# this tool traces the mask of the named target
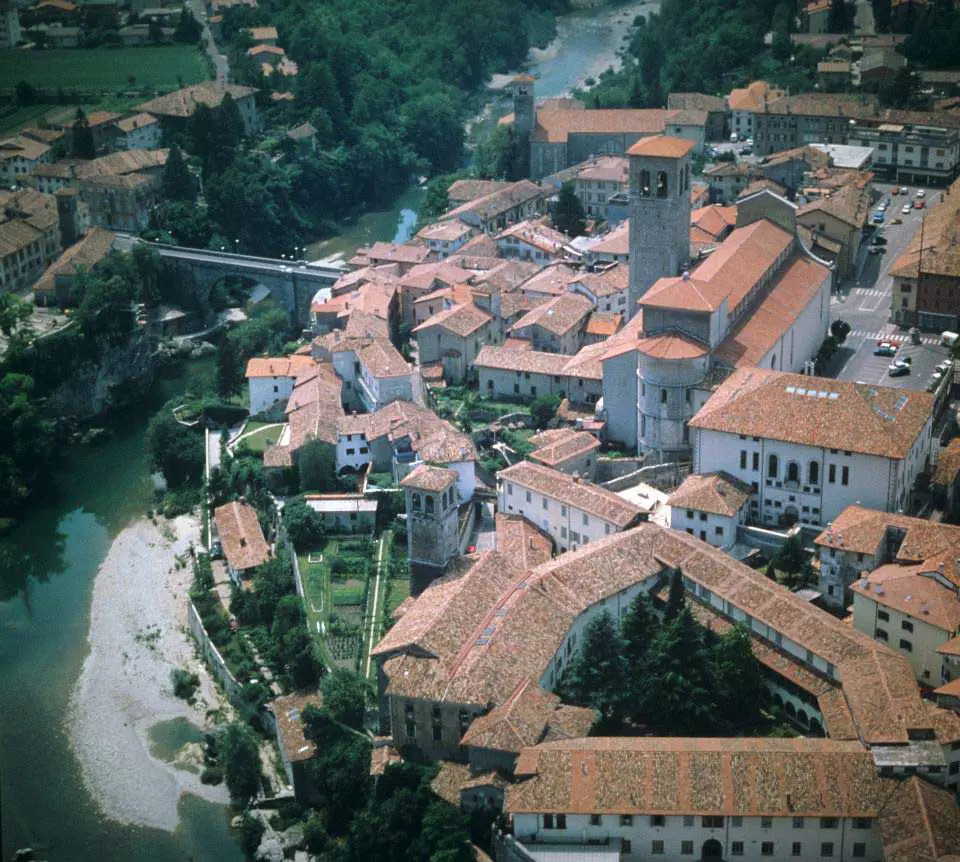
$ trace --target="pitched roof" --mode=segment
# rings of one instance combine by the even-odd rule
[[[0,140],[0,161],[17,158],[21,158],[32,161],[41,158],[51,150],[50,145],[26,136],[18,135],[16,137]]]
[[[513,560],[514,565],[521,571],[527,571],[551,559],[553,555],[554,545],[552,538],[523,516],[500,512],[495,514],[495,534],[497,551]]]
[[[218,108],[228,92],[234,100],[255,94],[257,89],[235,84],[225,84],[209,81],[190,86],[166,95],[148,101],[137,106],[135,110],[159,116],[190,117],[201,104],[211,108]]]
[[[883,857],[886,862],[954,862],[960,857],[960,818],[955,797],[948,789],[936,787],[915,775],[904,781],[899,792],[893,795],[879,813],[879,827],[883,842]]]
[[[289,761],[294,763],[309,760],[316,754],[317,747],[315,742],[305,737],[302,713],[307,706],[319,707],[323,702],[318,694],[288,694],[275,699],[266,706],[276,717],[279,740]]]
[[[735,370],[715,391],[709,400],[690,421],[690,427],[780,440],[805,445],[851,451],[893,459],[905,458],[931,417],[934,396],[930,394],[766,370],[741,368]]]
[[[593,311],[590,315],[584,332],[589,335],[601,337],[605,339],[615,334],[619,329],[622,322],[622,314],[618,313]]]
[[[532,136],[533,140],[554,143],[566,143],[570,134],[626,134],[651,135],[663,133],[665,126],[665,111],[661,109],[552,109],[537,111],[535,128]]]
[[[916,279],[920,270],[925,274],[960,278],[960,180],[956,180],[950,187],[942,202],[930,210],[924,221],[924,230],[915,232],[906,249],[889,270],[894,277]],[[923,244],[921,255],[921,235]]]
[[[960,438],[954,438],[948,445],[941,450],[938,457],[936,469],[932,481],[934,485],[949,486],[955,481],[960,470]]]
[[[618,263],[601,271],[580,273],[574,281],[568,285],[581,285],[595,297],[604,298],[627,291],[629,287],[629,271],[627,266]]]
[[[494,319],[489,314],[472,303],[464,303],[441,311],[426,320],[412,330],[415,334],[436,326],[447,330],[460,337],[465,338],[472,334]]]
[[[654,335],[642,337],[635,342],[634,348],[645,355],[658,359],[693,359],[706,356],[708,352],[707,346],[693,338],[677,332],[667,332]]]
[[[834,217],[854,228],[862,228],[866,223],[870,208],[870,192],[868,188],[859,188],[851,183],[841,187],[831,194],[810,202],[800,207],[797,212],[797,218],[799,219],[810,213],[825,213]]]
[[[512,184],[506,181],[463,179],[454,182],[447,190],[448,199],[452,202],[461,203],[472,201],[508,187]]]
[[[460,742],[465,746],[518,754],[525,748],[542,742],[586,736],[595,720],[595,713],[589,709],[562,705],[559,697],[540,688],[530,679],[520,682],[508,699],[485,715],[475,718]]]
[[[333,445],[338,441],[337,428],[338,418],[343,415],[341,400],[341,382],[329,363],[316,363],[313,367],[302,371],[295,381],[294,388],[286,407],[286,414],[290,432],[287,447],[292,453],[314,438]]]
[[[263,26],[261,27],[256,27],[248,28],[247,32],[254,41],[259,41],[279,38],[276,27],[270,26]]]
[[[544,466],[527,461],[522,461],[498,472],[498,485],[504,482],[513,482],[524,488],[529,488],[610,523],[622,529],[627,527],[643,513],[641,509],[610,491],[592,483],[584,481]]]
[[[270,550],[259,523],[256,511],[253,507],[239,501],[233,501],[215,509],[214,516],[225,557],[233,568],[243,570],[260,565],[270,559]]]
[[[402,487],[439,493],[456,484],[459,475],[455,470],[433,466],[425,464],[420,464],[399,482]]]
[[[245,373],[246,379],[265,377],[285,377],[296,378],[302,371],[312,368],[315,364],[313,359],[309,356],[295,354],[290,356],[280,357],[253,357],[248,361]]]
[[[147,170],[155,170],[163,167],[166,163],[169,153],[168,149],[149,150],[145,149],[133,149],[120,151],[86,162],[81,163],[76,166],[76,176],[81,180],[86,180],[97,177],[112,176],[121,176]]]
[[[560,296],[567,293],[570,284],[579,279],[579,272],[565,263],[556,262],[540,269],[520,285],[519,289],[526,294],[541,294],[551,296]]]
[[[579,294],[567,292],[532,309],[509,328],[511,332],[535,326],[557,336],[563,336],[571,330],[584,324],[593,311],[593,305],[590,300]]]
[[[724,739],[635,737],[623,738],[594,737],[545,743],[522,751],[514,773],[521,782],[508,788],[505,810],[511,813],[561,811],[573,814],[681,814],[739,816],[796,816],[877,817],[898,787],[896,780],[879,777],[869,752],[858,743],[829,740],[744,738]]]
[[[717,310],[726,299],[730,315],[748,297],[753,289],[774,267],[794,241],[792,235],[770,221],[762,219],[746,226],[736,229],[724,240],[716,251],[691,273],[684,276],[658,279],[642,298],[640,306],[706,311]]]
[[[670,92],[667,97],[667,109],[688,109],[712,112],[723,112],[727,109],[723,97],[693,92],[686,93],[681,92]]]
[[[727,103],[731,111],[762,111],[766,101],[778,98],[783,92],[773,89],[766,81],[754,81],[745,88],[733,89],[728,96]]]
[[[693,148],[693,142],[682,138],[671,137],[664,135],[658,135],[641,139],[626,152],[630,156],[635,156],[678,159],[687,155]]]
[[[79,266],[89,270],[98,264],[111,252],[117,235],[113,232],[98,228],[92,228],[85,237],[64,251],[61,255],[46,271],[43,276],[32,288],[35,293],[55,289],[56,276],[71,276]]]
[[[369,371],[374,378],[404,377],[415,373],[412,365],[408,363],[388,338],[375,337],[367,339],[356,351],[357,358]]]
[[[901,534],[894,560],[905,563],[914,563],[951,553],[954,548],[960,547],[960,527],[895,513],[884,512],[855,505],[846,507],[814,540],[820,546],[846,551],[874,555],[891,529]]]
[[[756,366],[789,329],[831,276],[830,271],[826,266],[802,253],[796,251],[781,267],[775,277],[774,285],[756,308],[731,330],[714,351],[714,358],[733,367]]]
[[[747,484],[725,472],[721,471],[716,473],[706,474],[690,474],[668,499],[667,504],[672,507],[706,512],[735,518],[751,497],[751,487]]]
[[[960,599],[958,586],[948,587],[936,579],[937,569],[924,564],[909,566],[889,564],[881,566],[851,584],[852,591],[882,606],[891,608],[944,631],[950,636],[960,628]]]
[[[159,122],[157,118],[150,113],[141,112],[132,116],[117,120],[115,123],[116,127],[123,133],[128,134],[138,129],[153,125]]]
[[[497,243],[504,242],[503,247],[509,248],[511,244],[507,240],[514,239],[539,249],[551,255],[559,255],[572,239],[565,234],[546,225],[536,220],[529,219],[507,227],[497,235]]]
[[[486,221],[497,217],[531,200],[545,196],[545,191],[531,181],[524,179],[476,199],[471,200],[445,214],[442,218],[446,220],[457,218],[467,213],[472,213],[482,220]]]
[[[570,427],[540,432],[532,436],[529,441],[536,449],[529,454],[530,461],[549,467],[558,469],[560,465],[600,449],[600,443],[591,433],[584,431],[576,431]]]

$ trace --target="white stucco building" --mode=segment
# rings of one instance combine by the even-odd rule
[[[245,374],[248,384],[250,414],[254,416],[262,413],[279,403],[286,404],[292,393],[299,374],[315,366],[315,362],[311,356],[295,354],[287,357],[253,357],[248,362]]]
[[[498,473],[497,482],[498,511],[523,515],[552,538],[561,551],[574,550],[591,542],[630,528],[641,520],[644,511],[614,493],[574,476],[528,461],[522,461]]]
[[[728,548],[737,542],[737,528],[748,520],[751,486],[724,472],[705,475],[691,474],[666,500],[670,510],[672,529],[683,531],[719,548]]]
[[[706,473],[723,470],[755,488],[750,504],[750,518],[754,523],[776,525],[803,524],[824,525],[836,518],[846,507],[855,504],[890,512],[908,509],[916,477],[925,470],[930,448],[933,396],[925,393],[745,367],[733,372],[714,392],[689,424],[694,433],[693,472]]]

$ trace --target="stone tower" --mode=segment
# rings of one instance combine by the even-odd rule
[[[519,138],[528,140],[534,129],[536,116],[535,107],[534,86],[535,80],[531,75],[521,74],[514,78],[511,83],[513,100],[514,118],[514,128]]]
[[[441,574],[448,564],[459,553],[457,471],[449,469],[422,464],[417,467],[400,482],[405,491],[409,559],[412,566],[427,569],[427,574],[434,576]]]
[[[637,302],[658,278],[678,276],[690,258],[691,162],[692,141],[664,136],[650,136],[642,139],[628,150],[629,162],[629,247],[630,253],[628,314],[631,318],[637,312]]]

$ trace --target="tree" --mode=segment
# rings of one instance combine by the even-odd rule
[[[21,80],[15,85],[15,101],[18,107],[27,107],[36,103],[37,96],[36,91],[32,85],[27,81]]]
[[[371,694],[368,683],[361,676],[338,667],[321,679],[321,689],[325,706],[335,720],[359,730],[363,727],[363,721],[366,704]]]
[[[93,134],[82,107],[78,107],[75,119],[71,129],[72,153],[75,158],[92,159],[96,156]]]
[[[172,404],[166,406],[151,419],[146,432],[146,450],[150,458],[152,466],[162,472],[169,486],[174,490],[189,484],[199,483],[202,476],[205,460],[202,437],[195,429],[181,425],[173,416],[171,412]]]
[[[539,429],[544,429],[554,417],[560,405],[562,400],[560,396],[555,394],[545,394],[536,397],[530,406],[531,414],[535,427]]]
[[[830,332],[836,341],[837,344],[842,344],[851,330],[850,324],[841,319],[835,319],[830,326]]]
[[[161,193],[168,201],[176,201],[193,202],[196,197],[196,182],[189,170],[179,147],[172,145],[170,149],[161,180]]]
[[[725,724],[728,733],[757,724],[760,717],[760,705],[764,691],[762,673],[759,663],[752,650],[751,637],[745,626],[738,624],[722,634],[712,649],[713,661],[713,677],[718,709],[717,718]]]
[[[333,490],[337,487],[336,480],[336,462],[334,449],[330,444],[317,439],[313,439],[300,448],[297,455],[297,464],[299,475],[300,492],[324,492]]]
[[[661,633],[650,651],[648,666],[657,670],[647,678],[641,708],[646,723],[659,732],[668,732],[674,735],[699,735],[710,731],[715,703],[710,681],[709,652],[705,646],[702,630],[688,607],[683,606],[675,618],[665,624]]]
[[[259,748],[256,736],[248,725],[238,722],[233,722],[227,726],[223,737],[221,755],[225,776],[225,781],[232,800],[236,806],[243,808],[258,793],[261,778]]]
[[[202,34],[202,30],[201,26],[188,7],[184,6],[178,19],[173,38],[177,42],[193,44],[199,41]]]
[[[845,0],[833,0],[828,15],[827,30],[831,33],[843,33],[851,29],[855,12],[853,5]]]
[[[405,104],[403,109],[407,140],[420,156],[427,160],[434,170],[452,170],[459,165],[463,154],[464,124],[459,114],[455,93],[443,92],[433,92],[419,98],[415,98]]]
[[[589,622],[585,630],[582,643],[563,680],[563,686],[574,702],[597,710],[601,716],[601,723],[607,727],[614,727],[620,722],[627,679],[627,667],[614,621],[608,612],[604,612]]]
[[[576,194],[573,182],[567,182],[562,185],[552,212],[553,221],[556,228],[571,237],[576,237],[583,234],[585,227],[585,213],[581,202]]]
[[[236,341],[228,336],[222,338],[217,346],[216,360],[217,376],[216,388],[219,395],[226,398],[230,397],[240,390],[244,380],[241,357],[238,352]]]
[[[524,161],[520,142],[512,127],[498,125],[477,147],[474,163],[479,176],[483,178],[515,181],[522,178]]]
[[[659,630],[659,624],[647,593],[641,591],[631,603],[621,625],[621,635],[624,645],[624,656],[633,675],[643,666],[646,655]]]
[[[303,497],[298,497],[286,502],[283,511],[283,524],[296,550],[306,550],[315,548],[322,543],[325,534],[323,518],[319,513],[307,505]]]
[[[892,4],[891,0],[871,0],[877,33],[882,33],[889,32],[892,19]]]
[[[685,598],[682,574],[681,569],[677,568],[672,571],[671,576],[668,598],[665,610],[664,617],[665,621],[673,620],[685,606]]]

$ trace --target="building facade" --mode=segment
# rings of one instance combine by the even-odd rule
[[[459,552],[457,474],[455,470],[421,464],[399,482],[405,493],[407,521],[408,553],[410,562],[415,565],[428,567],[442,571]]]

